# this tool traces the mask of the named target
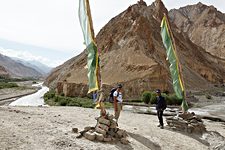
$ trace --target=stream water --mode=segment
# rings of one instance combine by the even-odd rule
[[[40,83],[32,85],[40,88],[40,90],[37,90],[39,91],[35,93],[27,96],[25,96],[21,98],[20,98],[13,102],[8,105],[13,106],[38,106],[42,105],[42,106],[44,105],[44,101],[43,97],[45,93],[49,90],[49,88],[45,86],[43,86],[43,83]]]

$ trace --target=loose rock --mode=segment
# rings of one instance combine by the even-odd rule
[[[186,113],[177,115],[179,116],[167,117],[166,119],[167,123],[170,128],[175,130],[182,131],[189,133],[194,133],[201,134],[205,132],[206,130],[205,125],[204,125],[202,120],[195,115],[194,113],[189,113],[190,112]]]

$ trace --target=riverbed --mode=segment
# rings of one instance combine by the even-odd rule
[[[36,93],[26,96],[23,97],[18,99],[15,101],[9,104],[9,106],[42,106],[44,105],[44,101],[43,97],[45,93],[49,90],[49,88],[45,86],[43,86],[43,83],[40,83],[32,85],[39,88],[39,89]]]

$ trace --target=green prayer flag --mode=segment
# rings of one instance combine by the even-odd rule
[[[161,35],[164,46],[166,50],[167,58],[167,60],[169,60],[170,65],[169,67],[173,82],[173,87],[177,97],[183,100],[181,105],[183,110],[186,111],[188,110],[188,106],[184,96],[184,86],[181,77],[179,67],[179,62],[175,49],[174,44],[173,46],[172,36],[169,31],[167,20],[166,16],[164,16],[161,23]]]
[[[99,90],[98,74],[99,60],[97,48],[96,44],[94,41],[94,32],[92,22],[91,14],[90,10],[89,1],[87,0],[79,0],[79,17],[80,23],[83,33],[84,40],[88,54],[87,60],[88,72],[88,79],[89,89],[88,93],[92,92],[93,91]]]

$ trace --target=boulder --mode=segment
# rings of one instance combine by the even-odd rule
[[[96,137],[95,133],[87,132],[85,132],[84,135],[85,138],[89,140],[94,141]]]
[[[104,135],[96,132],[93,133],[96,135],[96,140],[99,141],[103,141],[104,139]]]
[[[110,120],[108,120],[102,117],[101,116],[98,120],[98,121],[100,124],[104,124],[108,126],[110,125]]]

